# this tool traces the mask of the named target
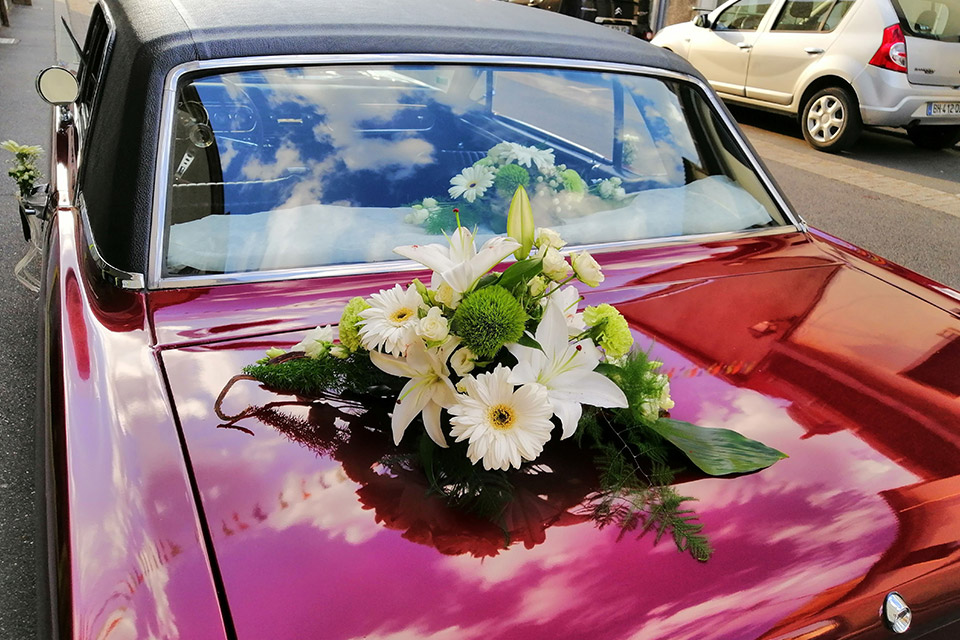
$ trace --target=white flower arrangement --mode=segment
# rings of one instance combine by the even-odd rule
[[[371,363],[390,375],[409,379],[398,396],[391,426],[397,445],[416,416],[421,416],[426,433],[438,446],[448,447],[447,435],[469,442],[467,455],[486,469],[518,468],[524,461],[533,461],[550,435],[556,418],[563,440],[574,435],[585,403],[595,407],[627,408],[627,398],[614,381],[595,370],[604,357],[575,308],[581,297],[574,286],[563,286],[575,278],[592,287],[604,280],[600,266],[586,251],[575,253],[573,269],[558,249],[566,245],[558,233],[549,229],[534,229],[531,206],[523,188],[518,186],[507,220],[512,236],[491,238],[478,251],[471,231],[459,226],[446,244],[398,246],[395,251],[432,269],[429,288],[417,282],[405,288],[398,284],[372,295],[354,318],[361,348],[368,350]],[[334,344],[332,327],[317,327],[293,348],[311,358],[341,355],[342,346]],[[549,162],[547,154],[509,144],[501,150],[505,156],[535,164]],[[513,253],[519,260],[502,274],[489,278],[491,270]],[[473,180],[485,173],[464,171],[463,177]],[[441,414],[449,413],[450,430],[444,430]],[[471,374],[480,365],[485,371]]]
[[[550,205],[550,215],[563,219],[579,215],[580,204],[585,195],[590,194],[602,201],[608,201],[608,206],[619,206],[629,198],[620,178],[614,177],[594,180],[592,186],[575,170],[557,162],[553,149],[527,146],[512,142],[502,142],[489,149],[485,157],[451,178],[447,201],[429,197],[410,205],[411,209],[404,219],[407,223],[422,226],[431,234],[450,233],[462,222],[464,226],[500,227],[496,221],[506,214],[506,203],[518,186],[529,190],[539,202]],[[556,242],[560,235],[548,230],[555,235],[547,243]],[[596,208],[596,204],[583,209],[587,212]],[[551,244],[556,250],[564,246]]]
[[[538,473],[535,461],[563,440],[600,451],[597,463],[617,473],[601,476],[599,486],[584,499],[601,526],[612,518],[628,529],[647,516],[657,529],[672,531],[678,547],[705,561],[712,551],[690,511],[678,507],[684,501],[667,486],[669,480],[652,481],[638,461],[663,466],[665,441],[677,445],[673,455],[685,455],[707,475],[754,472],[778,461],[784,454],[726,429],[707,429],[668,418],[673,405],[668,377],[657,372],[661,364],[631,350],[634,339],[626,319],[609,303],[579,309],[582,296],[572,281],[595,287],[605,280],[600,264],[586,251],[574,252],[571,266],[559,251],[565,242],[551,229],[535,229],[530,201],[522,185],[516,188],[507,219],[508,236],[493,237],[477,249],[472,232],[460,226],[441,244],[399,246],[394,251],[431,269],[430,286],[416,280],[347,303],[338,326],[312,329],[289,353],[273,347],[265,358],[229,381],[214,407],[227,426],[271,408],[251,408],[232,417],[223,413],[220,403],[237,379],[253,379],[278,392],[348,403],[363,413],[368,395],[372,407],[378,398],[388,401],[389,431],[398,452],[380,463],[405,470],[422,469],[432,491],[458,506],[485,504],[492,519],[499,519],[512,499],[510,474]],[[528,153],[505,143],[490,151],[498,156],[547,163],[547,154]],[[494,270],[512,253],[517,261],[500,271]],[[296,428],[297,439],[314,431]],[[422,436],[410,437],[422,425]]]

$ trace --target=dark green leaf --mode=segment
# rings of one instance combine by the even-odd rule
[[[609,378],[614,379],[622,373],[622,368],[618,366],[603,362],[601,362],[595,367],[594,371],[600,373]]]
[[[783,453],[731,430],[719,428],[704,428],[685,422],[661,417],[652,427],[658,433],[679,448],[698,467],[707,474],[715,476],[750,472],[765,468],[788,456]]]
[[[495,273],[488,273],[481,277],[477,282],[473,290],[475,290],[497,283],[499,276]]]
[[[515,288],[522,283],[525,287],[527,282],[542,272],[542,258],[531,258],[516,262],[506,269],[501,275],[498,284],[510,291],[516,294]]]
[[[527,333],[524,333],[521,338],[517,340],[517,343],[523,346],[543,351],[542,346],[531,336]]]

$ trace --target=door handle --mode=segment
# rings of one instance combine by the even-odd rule
[[[742,50],[748,50],[753,48],[753,46],[754,45],[743,42],[739,42],[741,43],[737,43],[737,47],[741,49]]]
[[[824,53],[824,49],[816,47],[808,47],[803,50],[807,53],[811,55],[818,55]]]

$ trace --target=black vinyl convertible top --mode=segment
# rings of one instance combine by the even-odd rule
[[[123,270],[146,273],[154,176],[157,162],[161,98],[164,80],[171,68],[193,61],[243,57],[318,54],[451,54],[563,58],[640,65],[699,75],[679,57],[632,37],[581,20],[494,0],[230,0],[101,0],[106,15],[115,24],[115,34],[83,153],[80,184],[97,243],[106,261]]]

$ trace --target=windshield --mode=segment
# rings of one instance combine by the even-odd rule
[[[960,0],[892,0],[899,17],[901,25],[906,31],[908,35],[924,38],[954,42],[960,42]]]
[[[555,229],[573,245],[741,230],[785,224],[782,216],[727,129],[694,85],[645,76],[543,68],[463,66],[341,66],[245,70],[193,78],[179,86],[165,212],[165,276],[232,273],[401,260],[392,250],[397,245],[439,242],[460,223],[484,236],[504,233],[508,204],[518,184],[528,189],[537,225]]]

